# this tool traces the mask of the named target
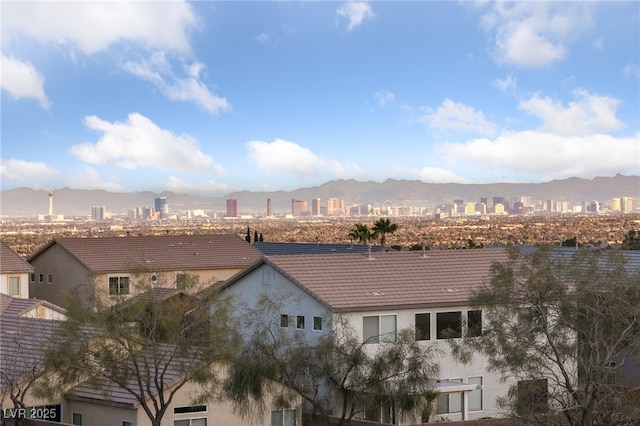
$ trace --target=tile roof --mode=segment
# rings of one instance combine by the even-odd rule
[[[505,262],[509,257],[506,249],[490,249],[456,250],[431,250],[424,253],[419,251],[374,253],[370,258],[365,254],[347,254],[279,256],[271,256],[261,261],[273,266],[295,283],[334,311],[349,311],[462,305],[467,302],[473,290],[479,287],[488,278],[491,265],[495,262]],[[225,288],[241,277],[241,272],[226,282]],[[260,261],[252,267],[259,266]]]
[[[21,316],[39,306],[45,306],[62,313],[66,311],[63,308],[44,300],[36,299],[30,299],[18,298],[3,294],[0,294],[0,315]]]
[[[284,243],[262,242],[255,242],[253,246],[267,256],[279,255],[313,254],[352,253],[368,253],[368,247],[360,244],[325,244],[303,243]],[[381,246],[374,246],[370,249],[374,252],[379,252],[385,249]]]
[[[18,273],[33,272],[33,267],[28,262],[19,255],[6,243],[4,241],[0,241],[0,273],[6,274],[7,273]]]
[[[133,237],[69,238],[55,239],[29,258],[30,262],[52,246],[56,244],[68,252],[92,272],[107,272],[128,270],[142,266],[155,271],[190,270],[203,270],[232,268],[245,268],[263,255],[250,244],[237,235],[227,234],[223,235],[145,236]]]
[[[56,333],[61,322],[52,320],[30,318],[10,315],[0,314],[0,371],[14,380],[19,378],[26,372],[30,371],[34,368],[39,369],[44,357],[45,350],[52,346]]]

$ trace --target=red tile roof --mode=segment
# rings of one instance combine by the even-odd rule
[[[0,243],[0,273],[6,274],[9,273],[18,273],[33,272],[33,267],[28,262],[19,255],[7,244],[3,240]]]
[[[270,264],[317,299],[334,311],[354,311],[419,307],[453,306],[467,303],[473,290],[479,288],[488,278],[491,265],[495,262],[505,262],[508,258],[507,250],[499,248],[487,248],[467,250],[427,250],[424,255],[418,251],[373,253],[370,258],[367,254],[339,254],[317,255],[273,256],[264,259],[263,263]],[[232,284],[233,278],[224,286]]]
[[[122,271],[142,267],[157,271],[226,269],[243,268],[250,265],[263,256],[261,253],[238,235],[221,235],[150,236],[132,237],[70,238],[55,239],[35,253],[28,261],[32,261],[53,245],[59,245],[88,269],[94,272],[103,272]]]

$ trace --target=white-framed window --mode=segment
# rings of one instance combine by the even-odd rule
[[[397,319],[396,315],[378,315],[374,316],[363,316],[363,343],[374,343],[395,342],[397,339]]]
[[[285,314],[281,314],[280,317],[280,327],[285,328],[294,326],[294,321],[295,317],[292,315]]]
[[[438,312],[436,315],[436,338],[441,339],[458,338],[462,337],[462,311],[452,311],[450,312]]]
[[[186,419],[174,420],[174,426],[207,426],[207,418],[194,418],[190,419]]]
[[[431,338],[430,330],[431,326],[431,313],[415,313],[415,340],[430,340]]]
[[[72,424],[82,426],[83,424],[83,417],[81,413],[74,413],[76,412],[72,413]]]
[[[314,316],[313,319],[313,329],[316,331],[321,331],[323,328],[323,324],[322,317],[316,316]]]
[[[125,295],[130,294],[130,280],[129,276],[108,276],[109,294],[110,296]]]
[[[271,426],[296,426],[296,409],[280,409],[271,411]]]
[[[305,327],[305,318],[303,315],[300,315],[296,316],[296,328],[299,329],[304,329]]]
[[[126,421],[122,421],[122,426],[134,426],[134,423],[132,421],[128,421],[124,420]]]
[[[482,326],[483,328],[482,319],[482,310],[469,310],[467,313],[467,337],[478,337],[482,335]]]
[[[462,410],[462,392],[453,392],[451,393],[440,393],[437,398],[437,403],[436,410],[437,414],[449,414],[460,413]],[[450,382],[462,383],[463,381],[460,377],[455,379],[449,379]]]
[[[19,296],[20,294],[20,276],[15,275],[17,276],[8,276],[7,289],[7,294],[13,296]]]
[[[468,396],[468,411],[479,411],[483,410],[483,391],[482,387],[483,383],[483,378],[479,376],[479,377],[468,377],[468,383],[478,385],[478,388],[470,392]]]

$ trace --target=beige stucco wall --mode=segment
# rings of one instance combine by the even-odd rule
[[[29,291],[29,273],[10,273],[4,274],[0,274],[0,293],[9,295],[9,277],[18,277],[20,286],[19,295],[12,295],[15,297],[23,298],[27,299],[31,297]]]

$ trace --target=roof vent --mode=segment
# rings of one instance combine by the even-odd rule
[[[367,293],[371,294],[369,295],[379,296],[384,295],[384,292],[380,291],[371,291]]]
[[[458,289],[452,288],[447,288],[443,290],[450,293],[458,292]]]

